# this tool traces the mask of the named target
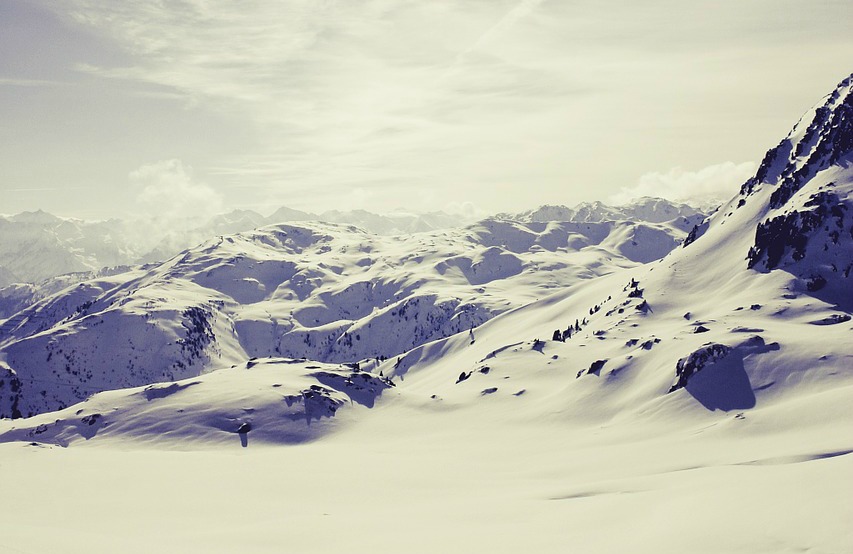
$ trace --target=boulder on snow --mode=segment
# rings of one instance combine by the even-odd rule
[[[676,366],[676,381],[671,387],[668,392],[673,392],[686,386],[690,378],[695,374],[707,366],[728,356],[732,349],[728,346],[716,343],[708,343],[685,357],[678,360]]]

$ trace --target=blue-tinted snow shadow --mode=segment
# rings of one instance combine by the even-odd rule
[[[756,404],[756,398],[751,383],[744,367],[743,356],[740,352],[732,352],[729,356],[708,367],[692,376],[685,387],[686,391],[691,395],[708,410],[720,410],[727,411],[753,408]]]
[[[755,392],[762,390],[773,384],[754,389],[744,366],[745,356],[758,355],[781,349],[779,343],[765,343],[762,337],[755,335],[745,340],[722,359],[717,361],[692,375],[684,388],[707,409],[713,411],[718,409],[723,411],[738,410],[753,408],[756,404]]]

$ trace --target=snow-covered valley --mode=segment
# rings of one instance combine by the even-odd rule
[[[853,547],[851,484],[853,477],[853,275],[853,75],[802,118],[733,197],[708,218],[679,212],[658,221],[597,220],[557,206],[466,227],[385,237],[346,225],[314,222],[279,224],[211,239],[164,262],[74,284],[25,307],[0,325],[0,424],[0,485],[8,512],[0,547],[15,552],[133,552],[149,550],[152,533],[180,552],[286,551],[457,552],[849,552]],[[554,221],[555,214],[586,217],[585,221]]]

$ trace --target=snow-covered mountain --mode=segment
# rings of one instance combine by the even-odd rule
[[[619,206],[610,206],[599,201],[579,204],[573,207],[568,207],[561,205],[543,205],[536,209],[513,214],[499,214],[502,218],[525,222],[570,221],[579,222],[594,222],[627,220],[654,223],[668,222],[681,228],[688,230],[708,214],[686,204],[674,202],[660,198],[643,197]]]
[[[683,414],[699,407],[714,411],[735,412],[756,408],[822,406],[825,410],[841,409],[853,385],[853,350],[850,339],[853,304],[853,197],[853,97],[850,77],[794,127],[790,134],[766,156],[755,177],[745,183],[739,194],[693,230],[684,245],[656,263],[580,283],[551,297],[483,324],[476,344],[468,346],[460,335],[416,348],[391,367],[385,365],[386,375],[406,378],[407,390],[436,391],[447,403],[466,403],[484,393],[510,401],[515,394],[547,400],[547,391],[561,389],[563,412],[575,417],[615,418]],[[538,408],[545,413],[555,407],[546,403]]]
[[[380,236],[349,226],[315,223],[283,224],[210,240],[165,262],[79,283],[25,308],[0,325],[0,350],[5,360],[4,370],[16,393],[0,400],[0,415],[15,417],[60,408],[98,391],[197,376],[219,366],[243,363],[247,357],[283,356],[339,363],[391,358],[426,342],[475,328],[496,315],[521,306],[575,282],[658,259],[680,244],[684,233],[668,225],[621,222],[585,223],[529,223],[487,220],[466,228],[400,236]]]
[[[142,552],[150,548],[151,528],[181,552],[229,552],[249,548],[306,552],[479,550],[493,552],[752,552],[851,551],[849,484],[853,470],[853,359],[850,267],[853,262],[853,149],[851,76],[800,121],[735,197],[690,232],[688,241],[658,261],[640,265],[617,253],[638,224],[487,221],[469,228],[410,237],[378,237],[345,226],[317,223],[278,225],[210,241],[163,264],[90,280],[45,299],[6,322],[0,352],[0,409],[20,415],[62,405],[103,389],[79,404],[24,419],[0,420],[4,502],[17,508],[4,517],[3,544],[29,551]],[[408,348],[405,341],[439,321],[464,321],[460,332]],[[501,303],[511,305],[472,331],[465,324]],[[333,362],[358,353],[374,357],[343,364],[292,358],[300,354]],[[363,345],[406,349],[386,360]],[[314,340],[344,323],[349,326],[332,342]],[[429,295],[460,302],[444,313]],[[665,235],[672,225],[648,226]]]
[[[156,263],[168,259],[183,250],[201,243],[212,237],[228,235],[256,229],[270,224],[318,221],[353,225],[370,233],[386,236],[401,235],[463,226],[459,218],[440,212],[417,214],[398,212],[380,215],[361,210],[327,212],[314,214],[282,207],[268,217],[250,210],[238,210],[214,216],[203,225],[177,228],[156,220],[135,222],[113,219],[102,223],[60,218],[41,212],[25,214],[0,219],[0,243],[0,320],[74,283],[129,270],[130,266]],[[612,209],[602,205],[594,218],[585,210],[563,214],[571,218],[552,220],[580,223],[624,220],[639,223],[667,223],[667,232],[678,239],[704,217],[684,205],[676,209],[669,202],[659,199],[643,199],[633,208]],[[650,255],[655,259],[672,249],[672,241],[664,240]],[[522,217],[522,221],[533,222],[530,217]],[[505,214],[497,219],[509,219]],[[637,233],[648,232],[638,228]]]
[[[95,271],[105,267],[126,264],[136,260],[140,256],[140,251],[123,223],[117,220],[98,222],[85,222],[80,220],[61,218],[39,211],[23,213],[8,217],[0,216],[0,287],[16,282],[27,283],[37,283],[54,276],[70,273]]]
[[[251,210],[236,210],[214,216],[205,222],[176,226],[167,221],[114,219],[94,222],[58,217],[41,211],[23,213],[7,217],[0,216],[0,320],[15,312],[71,284],[128,270],[130,266],[161,262],[188,248],[214,237],[247,231],[275,223],[313,221],[353,224],[372,233],[385,235],[402,234],[454,227],[462,225],[459,218],[441,212],[422,214],[395,213],[380,215],[360,210],[346,212],[330,211],[319,215],[281,207],[268,217]]]
[[[2,287],[15,283],[41,284],[45,280],[62,275],[77,273],[77,280],[95,277],[106,268],[161,262],[214,236],[235,234],[273,224],[315,221],[353,225],[371,233],[388,236],[408,234],[460,227],[474,222],[461,217],[440,212],[418,214],[403,212],[377,214],[362,210],[341,211],[333,210],[317,214],[282,207],[267,217],[251,210],[234,210],[194,224],[176,226],[167,221],[114,219],[94,222],[59,217],[40,211],[0,217],[0,303],[9,303],[5,297],[18,291],[3,291]],[[581,223],[623,220],[650,223],[672,222],[672,226],[687,231],[701,217],[695,209],[658,199],[644,199],[636,204],[617,209],[599,204],[586,208],[565,211],[550,219],[520,214],[518,220],[524,222],[560,221]],[[512,219],[504,214],[503,219]]]
[[[352,228],[317,224],[272,226],[250,233],[215,239],[149,270],[87,282],[44,300],[7,321],[3,328],[3,415],[16,417],[61,408],[96,391],[188,378],[205,382],[212,368],[275,362],[280,357],[352,363],[402,384],[392,394],[476,410],[487,402],[515,413],[605,419],[641,415],[734,412],[795,402],[839,403],[834,392],[851,387],[851,260],[853,256],[851,82],[848,78],[774,149],[738,195],[690,233],[689,240],[656,263],[637,265],[630,260],[646,261],[648,247],[674,238],[661,227],[608,223],[594,224],[484,222],[458,233],[449,231],[405,237],[377,237]],[[52,415],[18,428],[10,437],[29,436]],[[640,254],[632,257],[626,238],[649,232],[647,241],[636,241]],[[138,391],[106,395],[108,404],[137,397]],[[142,417],[130,407],[118,419]],[[205,402],[203,395],[193,395],[187,402]]]
[[[434,212],[421,214],[397,212],[386,214],[378,214],[363,210],[351,210],[347,211],[331,210],[319,214],[282,207],[267,217],[251,210],[236,210],[216,216],[204,224],[187,230],[167,230],[155,246],[138,260],[147,263],[165,260],[180,251],[200,243],[214,236],[234,234],[274,224],[307,222],[336,223],[356,226],[370,233],[390,236],[458,227],[471,222],[459,217],[441,212]]]
[[[419,232],[454,227],[464,223],[460,218],[440,212],[421,214],[397,213],[378,215],[363,210],[326,212],[314,214],[282,207],[267,217],[251,210],[237,210],[212,216],[209,220],[176,226],[167,221],[151,220],[126,220],[86,221],[70,218],[62,218],[40,211],[0,217],[0,288],[12,283],[39,283],[49,278],[70,273],[96,272],[107,267],[156,262],[162,261],[213,236],[237,233],[276,223],[310,221],[353,224],[373,233],[385,235]]]

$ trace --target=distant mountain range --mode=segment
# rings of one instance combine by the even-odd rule
[[[674,202],[659,198],[642,197],[624,205],[618,206],[607,205],[599,201],[579,204],[573,207],[568,207],[561,205],[544,205],[536,209],[513,214],[501,213],[498,217],[525,222],[572,221],[576,222],[627,221],[638,221],[652,223],[672,222],[677,225],[680,221],[685,225],[690,225],[697,217],[702,218],[708,214],[700,209],[681,203]]]
[[[70,218],[62,218],[40,211],[0,217],[0,288],[12,284],[38,284],[57,276],[77,274],[77,280],[120,271],[130,266],[163,261],[181,251],[216,236],[242,232],[273,224],[311,221],[352,225],[370,233],[389,236],[424,232],[464,226],[473,222],[441,212],[414,214],[401,212],[381,215],[362,210],[344,211],[331,211],[315,214],[283,207],[267,217],[250,210],[238,210],[213,216],[206,222],[187,228],[176,229],[158,221],[135,221],[115,219],[93,222]],[[633,204],[621,207],[611,207],[600,203],[582,204],[573,209],[562,206],[543,206],[537,210],[515,215],[500,214],[497,218],[531,222],[559,221],[580,223],[610,221],[628,221],[654,223],[670,222],[674,228],[686,231],[704,215],[688,206],[659,199],[644,198]],[[0,292],[0,318],[3,312],[2,304],[12,291]],[[57,284],[45,283],[49,290],[54,290]]]
[[[384,235],[413,233],[457,226],[463,223],[458,217],[440,212],[421,214],[396,213],[381,215],[359,210],[345,212],[329,211],[319,215],[282,207],[267,218],[252,210],[238,210],[213,216],[207,221],[191,227],[176,229],[167,223],[154,220],[125,220],[87,221],[71,218],[62,218],[42,211],[26,212],[11,216],[0,216],[0,287],[13,283],[38,283],[49,278],[69,273],[98,271],[102,268],[161,261],[214,236],[241,232],[276,223],[311,221],[352,224],[373,233]]]
[[[805,418],[817,406],[848,406],[850,397],[833,392],[850,386],[853,239],[850,196],[853,189],[853,98],[850,77],[802,119],[779,145],[769,151],[757,172],[733,198],[707,219],[685,207],[648,199],[619,211],[597,203],[576,208],[547,207],[508,219],[488,219],[472,226],[399,236],[383,236],[344,224],[309,222],[280,223],[245,232],[216,236],[163,262],[80,282],[27,305],[0,324],[0,417],[19,418],[65,408],[100,392],[89,405],[31,419],[5,433],[3,440],[46,440],[63,444],[103,432],[150,437],[151,429],[177,439],[224,441],[248,430],[274,443],[308,439],[326,427],[310,427],[312,419],[332,420],[348,398],[371,408],[384,389],[400,401],[390,414],[422,409],[426,402],[521,422],[556,417],[603,421],[661,417],[669,426],[700,413],[780,406]],[[668,222],[610,221],[628,215]],[[276,393],[281,377],[287,377],[287,395]],[[45,214],[31,214],[29,220],[56,221]]]

